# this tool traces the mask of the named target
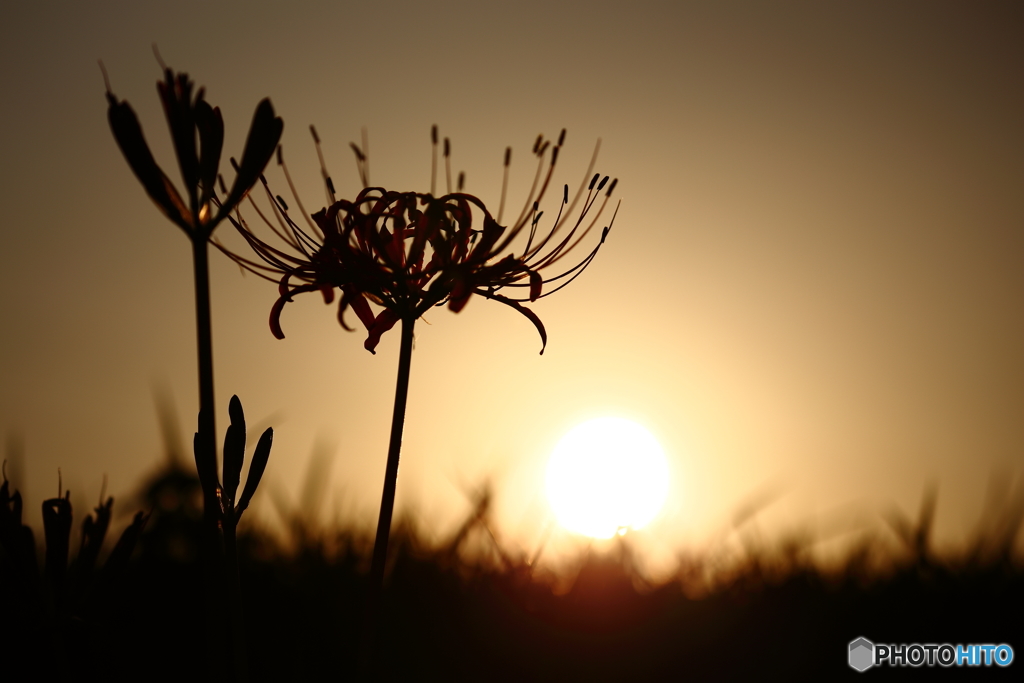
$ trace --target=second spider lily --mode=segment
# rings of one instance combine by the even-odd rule
[[[206,103],[202,87],[193,95],[194,84],[185,73],[176,73],[164,66],[164,80],[157,84],[185,188],[185,199],[156,162],[145,139],[135,112],[128,102],[118,100],[107,82],[108,117],[112,132],[127,162],[149,196],[168,219],[184,231],[192,243],[195,292],[200,397],[199,429],[195,455],[198,473],[204,493],[204,510],[210,525],[216,525],[219,514],[215,435],[212,342],[207,244],[214,229],[249,192],[260,176],[278,144],[283,128],[283,121],[275,115],[269,99],[262,100],[256,107],[240,165],[234,164],[237,174],[231,190],[219,198],[215,190],[224,137],[224,127],[220,109]]]
[[[256,108],[240,164],[233,163],[237,174],[230,192],[222,187],[222,198],[215,191],[225,129],[219,109],[206,103],[201,87],[193,97],[193,83],[184,72],[176,75],[164,66],[164,81],[157,84],[184,184],[184,198],[155,161],[131,105],[116,98],[107,83],[108,117],[112,132],[132,171],[164,215],[187,234],[192,244],[199,385],[199,420],[194,442],[195,460],[204,498],[205,541],[203,545],[207,571],[208,622],[207,637],[211,664],[222,658],[213,635],[221,625],[232,647],[228,660],[238,680],[246,680],[244,631],[235,534],[237,521],[250,500],[269,457],[273,430],[266,430],[254,454],[247,483],[236,507],[234,499],[239,481],[245,441],[244,418],[237,396],[229,405],[231,420],[224,451],[223,483],[217,478],[213,358],[208,261],[208,244],[215,227],[248,194],[276,149],[283,129],[283,121],[276,116],[268,98],[261,101]],[[230,618],[225,621],[223,611],[217,603],[222,547]]]
[[[372,559],[362,654],[364,675],[369,675],[377,600],[382,587],[395,495],[408,392],[415,321],[433,306],[446,305],[453,311],[460,312],[474,295],[503,303],[529,318],[542,338],[542,354],[548,338],[541,319],[525,304],[556,292],[574,279],[591,263],[608,235],[615,213],[583,256],[566,267],[558,265],[595,229],[617,183],[592,173],[597,151],[583,182],[570,203],[568,186],[563,186],[562,201],[549,230],[542,230],[540,203],[549,186],[564,139],[564,130],[555,145],[539,136],[532,151],[539,161],[533,184],[519,216],[507,226],[501,225],[511,152],[506,149],[504,189],[496,218],[476,196],[459,191],[450,191],[450,142],[444,144],[449,193],[436,197],[432,180],[430,193],[398,192],[370,186],[365,152],[353,144],[364,188],[353,200],[340,200],[319,153],[330,205],[303,220],[304,226],[292,219],[286,202],[266,188],[270,210],[254,209],[282,244],[275,246],[256,234],[238,210],[228,217],[257,256],[252,259],[219,247],[242,267],[278,284],[278,298],[271,310],[270,324],[275,337],[284,338],[280,320],[283,307],[298,293],[317,291],[331,304],[339,289],[338,320],[348,330],[344,315],[350,306],[366,329],[365,348],[373,353],[382,335],[401,321],[399,363],[385,476]],[[305,213],[278,148],[278,158],[301,214]],[[436,175],[437,128],[432,133]],[[382,309],[374,313],[371,303]]]

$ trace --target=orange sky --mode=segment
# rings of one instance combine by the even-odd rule
[[[104,60],[116,94],[135,107],[157,158],[173,178],[177,171],[153,84],[161,75],[149,47],[155,41],[168,65],[191,73],[226,117],[225,154],[239,155],[256,101],[268,95],[285,121],[284,148],[308,209],[319,209],[324,197],[307,125],[316,123],[339,192],[352,195],[359,187],[348,144],[369,127],[372,181],[399,190],[428,190],[431,123],[452,139],[454,165],[467,172],[467,190],[494,205],[499,197],[503,148],[514,147],[511,203],[523,197],[533,167],[526,160],[535,135],[570,131],[555,183],[579,183],[597,137],[603,140],[597,170],[618,177],[623,204],[604,251],[574,285],[534,306],[550,333],[545,356],[530,323],[507,308],[476,299],[458,316],[439,309],[419,324],[397,505],[413,506],[443,535],[467,507],[466,490],[492,479],[507,542],[529,551],[542,533],[546,512],[541,489],[544,460],[562,433],[584,418],[607,414],[634,418],[655,433],[669,454],[673,477],[669,507],[645,539],[661,555],[707,543],[743,502],[768,490],[779,494],[763,522],[778,529],[823,523],[855,510],[871,521],[891,503],[914,511],[927,482],[939,483],[938,532],[950,542],[965,538],[978,518],[990,476],[1021,476],[1024,452],[1024,12],[1010,3],[646,3],[628,11],[622,3],[291,3],[40,3],[6,3],[0,11],[0,136],[5,267],[0,272],[0,433],[23,444],[25,457],[16,475],[37,518],[40,499],[55,493],[58,465],[84,508],[108,473],[111,493],[124,496],[162,457],[153,387],[168,388],[189,431],[197,407],[189,243],[149,202],[109,135],[98,57]],[[286,341],[274,340],[266,324],[275,289],[218,258],[213,261],[214,348],[222,430],[231,393],[240,395],[252,426],[272,422],[277,433],[266,486],[294,499],[316,447],[332,457],[326,513],[370,519],[379,500],[397,357],[397,331],[371,356],[314,296],[285,308]],[[264,492],[258,514],[275,517]]]

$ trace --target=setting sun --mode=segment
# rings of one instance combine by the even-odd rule
[[[560,524],[568,530],[596,538],[610,538],[615,534],[642,527],[652,520],[664,503],[668,490],[668,467],[662,448],[650,432],[635,422],[619,418],[603,417],[580,424],[568,432],[554,449],[547,468],[546,484],[548,500]]]

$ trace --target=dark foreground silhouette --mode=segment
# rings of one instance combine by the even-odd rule
[[[503,553],[486,532],[488,498],[483,496],[461,530],[444,546],[426,547],[408,525],[397,527],[372,664],[376,680],[571,681],[704,680],[832,680],[853,677],[975,679],[979,676],[1015,680],[1024,662],[1015,661],[1008,667],[875,667],[859,674],[847,665],[847,644],[861,635],[877,643],[1008,643],[1024,658],[1024,574],[1012,551],[1020,524],[1021,506],[1011,504],[979,534],[972,550],[957,558],[934,556],[927,547],[930,512],[914,523],[894,517],[890,523],[905,547],[879,562],[879,544],[866,537],[839,569],[823,570],[807,559],[807,546],[794,542],[777,549],[748,550],[747,559],[714,577],[701,558],[690,558],[672,582],[650,587],[633,571],[629,544],[581,557],[567,593]],[[96,560],[98,509],[84,534],[50,514],[38,560],[28,549],[31,533],[20,522],[21,500],[9,485],[4,490],[0,568],[3,599],[0,639],[4,679],[117,680],[213,680],[203,632],[202,495],[195,475],[172,467],[147,484],[141,505],[153,511],[148,520],[137,515],[124,536],[136,546],[129,562],[123,542]],[[238,539],[247,624],[246,644],[251,680],[354,680],[372,538],[346,530],[317,530],[295,513],[287,551],[269,534],[253,530]],[[476,542],[476,560],[465,559]]]

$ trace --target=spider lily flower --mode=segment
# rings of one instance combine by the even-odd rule
[[[459,313],[474,295],[503,303],[530,319],[540,334],[543,352],[548,337],[542,321],[526,304],[554,293],[576,278],[594,260],[614,221],[615,214],[588,252],[565,267],[562,262],[592,233],[618,181],[591,174],[595,160],[570,205],[568,184],[564,188],[559,212],[548,231],[540,229],[543,213],[539,207],[550,182],[565,135],[563,130],[555,145],[539,136],[532,151],[539,161],[532,189],[517,220],[506,226],[500,223],[505,200],[504,189],[497,219],[477,196],[450,189],[449,141],[445,139],[445,158],[449,187],[448,194],[397,192],[378,187],[365,187],[354,200],[336,200],[333,183],[320,158],[330,205],[309,217],[305,228],[292,219],[285,201],[271,193],[263,179],[272,210],[270,216],[256,208],[258,214],[285,245],[278,248],[258,237],[238,211],[228,217],[260,259],[249,259],[217,246],[243,267],[278,284],[279,296],[271,311],[270,326],[275,337],[284,338],[280,318],[284,305],[298,293],[320,291],[327,304],[333,303],[335,288],[341,292],[338,310],[339,323],[350,331],[344,315],[350,307],[368,332],[363,346],[373,354],[381,336],[402,319],[418,320],[430,307],[444,305]],[[364,185],[368,185],[365,154],[353,144]],[[505,188],[507,181],[511,149],[505,154]],[[279,148],[278,161],[292,185]],[[375,315],[371,303],[383,308]],[[436,126],[433,133],[436,157]],[[319,139],[313,131],[319,154]]]
[[[157,85],[172,138],[185,190],[184,198],[153,158],[135,114],[129,103],[116,99],[107,80],[108,119],[115,138],[128,163],[150,197],[167,217],[187,234],[192,242],[196,308],[197,352],[199,363],[200,409],[199,418],[201,438],[196,453],[198,471],[204,492],[206,516],[213,526],[218,510],[215,441],[212,341],[207,244],[216,225],[242,201],[261,175],[281,137],[284,122],[275,115],[268,98],[257,104],[240,165],[231,159],[237,175],[229,192],[218,174],[224,136],[224,126],[220,110],[206,103],[202,87],[193,95],[194,84],[185,73],[176,74],[164,67],[164,80]],[[217,195],[216,186],[219,180],[222,196]]]
[[[224,126],[219,108],[210,106],[204,99],[204,90],[200,88],[193,99],[193,83],[185,73],[175,74],[165,67],[165,80],[158,83],[158,89],[172,137],[186,193],[183,198],[152,156],[135,113],[127,101],[118,101],[107,84],[108,119],[115,138],[128,163],[150,197],[167,217],[194,240],[206,240],[215,227],[245,196],[257,181],[278,143],[283,129],[283,121],[275,115],[269,99],[262,100],[256,108],[240,165],[231,191],[222,199],[217,199],[215,189],[224,136]]]

